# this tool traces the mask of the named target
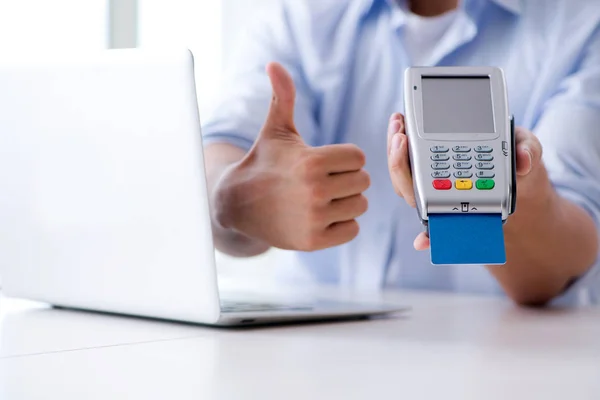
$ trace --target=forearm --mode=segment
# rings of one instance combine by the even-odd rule
[[[598,233],[591,217],[580,207],[561,197],[554,189],[548,179],[545,168],[540,168],[535,178],[545,183],[536,187],[544,192],[536,194],[524,192],[519,194],[517,211],[508,221],[505,227],[505,239],[508,263],[504,266],[493,266],[488,268],[503,287],[508,296],[520,305],[543,305],[562,293],[573,280],[583,275],[595,261],[598,253]]]
[[[263,253],[269,250],[269,245],[261,241],[246,236],[232,228],[225,226],[224,217],[228,214],[227,205],[223,198],[222,188],[219,185],[223,173],[234,164],[238,162],[243,158],[245,154],[243,150],[234,146],[226,144],[213,144],[206,147],[205,156],[205,161],[207,172],[207,180],[210,203],[212,229],[215,246],[219,251],[235,257],[252,257]]]

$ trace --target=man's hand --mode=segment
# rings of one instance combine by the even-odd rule
[[[273,96],[268,117],[253,147],[240,162],[234,164],[223,173],[213,192],[217,221],[224,228],[233,230],[281,249],[308,251],[315,251],[349,242],[357,236],[359,228],[355,219],[366,212],[368,206],[366,197],[361,194],[370,186],[370,178],[364,170],[365,156],[359,148],[350,144],[334,145],[315,148],[306,146],[294,124],[295,87],[292,78],[280,64],[272,63],[266,67],[273,89]]]
[[[527,130],[516,128],[517,154],[518,200],[531,198],[533,196],[548,196],[545,183],[548,179],[538,179],[540,174],[544,175],[545,171],[542,164],[542,147],[537,137]],[[405,133],[405,126],[403,114],[396,113],[390,118],[388,130],[388,163],[391,179],[396,193],[410,205],[416,207],[411,170],[409,165],[408,138]],[[418,250],[427,250],[430,244],[429,239],[424,232],[415,238],[414,247]]]

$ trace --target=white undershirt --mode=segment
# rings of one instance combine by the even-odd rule
[[[403,35],[405,48],[413,66],[428,66],[431,58],[438,44],[454,21],[457,15],[457,10],[452,10],[441,15],[433,17],[423,17],[410,12],[406,12],[406,22]]]

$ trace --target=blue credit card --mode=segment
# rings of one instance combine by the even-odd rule
[[[466,264],[478,264],[493,265],[506,263],[506,255],[501,214],[430,214],[428,223],[431,246],[431,262],[435,265]]]

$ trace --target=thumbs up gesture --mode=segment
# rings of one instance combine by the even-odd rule
[[[217,186],[217,201],[222,202],[220,220],[224,228],[228,228],[281,249],[307,251],[315,251],[349,242],[357,236],[360,229],[355,219],[367,211],[367,199],[361,194],[370,186],[370,178],[363,169],[365,162],[365,155],[357,146],[350,144],[311,147],[305,144],[294,123],[295,86],[290,75],[280,64],[272,63],[266,67],[274,91],[267,119],[254,145],[242,160],[230,167],[223,175]]]

